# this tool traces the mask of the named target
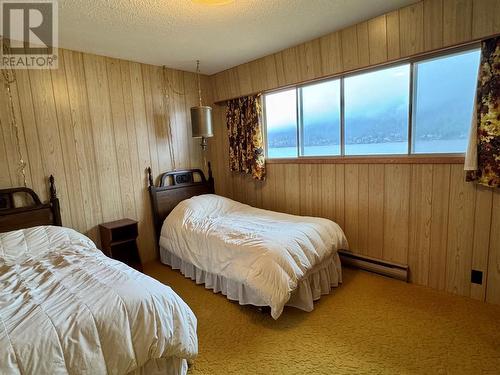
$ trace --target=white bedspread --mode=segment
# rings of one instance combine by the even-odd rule
[[[251,207],[217,195],[201,195],[180,202],[166,219],[161,230],[160,245],[182,259],[205,271],[223,276],[234,281],[240,282],[256,291],[271,308],[271,314],[275,319],[279,317],[292,292],[297,286],[299,281],[318,264],[335,253],[339,249],[347,249],[347,241],[343,232],[337,224],[327,219],[296,216]]]
[[[105,256],[88,238],[68,228],[50,227],[38,227],[0,234],[0,374],[125,374],[142,366],[151,359],[171,357],[193,359],[197,353],[196,318],[186,304],[168,287],[147,276]]]

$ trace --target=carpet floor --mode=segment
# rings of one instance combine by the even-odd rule
[[[153,262],[145,266],[146,273],[173,288],[191,307],[198,319],[199,355],[188,373],[193,375],[204,374],[500,374],[500,307],[409,284],[358,270],[344,269],[344,283],[331,294],[318,301],[313,312],[307,313],[288,307],[277,321],[249,306],[241,306],[185,278],[177,271],[172,271],[169,267]]]

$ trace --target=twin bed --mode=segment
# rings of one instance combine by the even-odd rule
[[[42,205],[35,192],[25,188],[0,190],[0,373],[103,373],[186,374],[188,364],[197,354],[196,318],[191,310],[171,288],[104,255],[91,240],[71,229],[61,227],[59,204],[51,177],[51,201]],[[162,174],[158,188],[149,169],[149,186],[155,227],[159,242],[161,261],[208,288],[242,304],[271,307],[271,316],[277,320],[286,304],[310,312],[314,302],[341,282],[341,268],[337,250],[348,248],[345,236],[337,224],[325,219],[295,216],[258,209],[215,195],[213,181],[209,167],[209,179],[199,170],[174,171]],[[26,192],[32,197],[33,205],[16,209],[13,195]]]
[[[214,194],[214,183],[209,163],[209,179],[199,169],[168,172],[160,176],[160,186],[154,186],[151,171],[149,169],[149,184],[155,225],[159,240],[161,261],[215,292],[221,292],[229,298],[243,304],[271,307],[271,316],[277,320],[286,304],[310,312],[313,308],[313,302],[341,283],[341,266],[337,250],[348,248],[344,233],[336,223],[326,219],[291,215],[255,208]]]
[[[0,190],[0,374],[186,374],[188,361],[194,359],[197,353],[196,317],[182,299],[169,287],[103,254],[90,239],[72,229],[61,227],[59,203],[51,178],[51,202],[43,205],[32,190],[24,188]],[[28,206],[17,208],[14,200],[21,194],[28,194],[32,202]]]

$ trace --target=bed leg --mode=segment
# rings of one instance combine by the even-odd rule
[[[259,306],[258,309],[259,312],[263,314],[270,314],[271,312],[271,307],[269,306]]]

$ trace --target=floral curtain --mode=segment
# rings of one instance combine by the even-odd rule
[[[466,159],[467,181],[475,181],[480,184],[492,187],[500,187],[500,36],[482,42],[481,49],[481,59],[476,96],[475,111]]]
[[[228,101],[227,106],[226,118],[229,140],[229,149],[230,169],[241,173],[250,174],[257,180],[264,180],[266,175],[262,125],[262,117],[261,94],[239,98]]]

